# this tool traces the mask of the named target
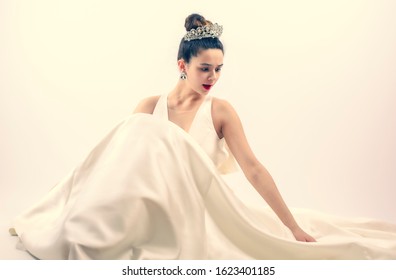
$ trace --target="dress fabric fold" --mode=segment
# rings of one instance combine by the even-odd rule
[[[304,243],[295,241],[289,230],[264,205],[262,209],[252,209],[239,200],[223,179],[219,167],[195,139],[172,122],[154,115],[140,113],[129,116],[116,125],[79,165],[50,190],[43,199],[15,219],[14,227],[24,248],[38,259],[396,259],[396,225],[369,219],[345,219],[327,215],[313,211],[293,209],[297,222],[317,239],[317,243]]]

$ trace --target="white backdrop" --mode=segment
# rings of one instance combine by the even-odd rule
[[[11,1],[0,0],[0,185],[2,224],[9,224],[11,218],[41,197],[86,155],[115,124],[131,112],[142,97],[170,92],[178,78],[176,59],[178,44],[184,33],[184,18],[195,11],[224,26],[223,41],[226,51],[222,78],[210,94],[229,100],[241,117],[247,136],[257,156],[269,170],[290,207],[310,208],[342,216],[365,216],[396,222],[396,109],[396,1],[390,1],[190,1],[128,1],[64,0]],[[259,199],[240,174],[227,178],[248,203],[260,203]]]

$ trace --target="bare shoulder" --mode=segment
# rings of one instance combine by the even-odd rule
[[[218,98],[213,98],[212,105],[212,114],[213,118],[219,119],[227,119],[232,116],[236,116],[236,112],[232,105],[226,100]]]
[[[235,110],[231,104],[227,101],[223,99],[215,98],[213,98],[212,103],[212,117],[214,126],[218,135],[220,139],[224,136],[224,130],[225,128],[230,126],[231,123],[240,123],[239,117],[238,116]]]
[[[157,103],[160,97],[160,95],[156,96],[152,96],[142,99],[138,104],[134,110],[133,113],[143,113],[152,114]]]

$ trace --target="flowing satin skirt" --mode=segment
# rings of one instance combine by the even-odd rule
[[[211,160],[191,136],[174,124],[147,114],[134,114],[119,123],[93,150],[86,159],[61,181],[37,204],[15,219],[14,227],[24,248],[39,259],[396,259],[396,225],[368,219],[343,219],[312,211],[292,210],[300,225],[317,239],[317,243],[303,243],[295,241],[292,234],[268,208],[251,209],[243,204],[224,181]]]

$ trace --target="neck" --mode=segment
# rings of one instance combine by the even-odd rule
[[[179,80],[174,89],[170,92],[169,97],[169,99],[171,99],[175,101],[180,104],[181,103],[186,103],[194,102],[200,100],[205,97],[205,96],[196,92],[189,87],[185,81]]]

